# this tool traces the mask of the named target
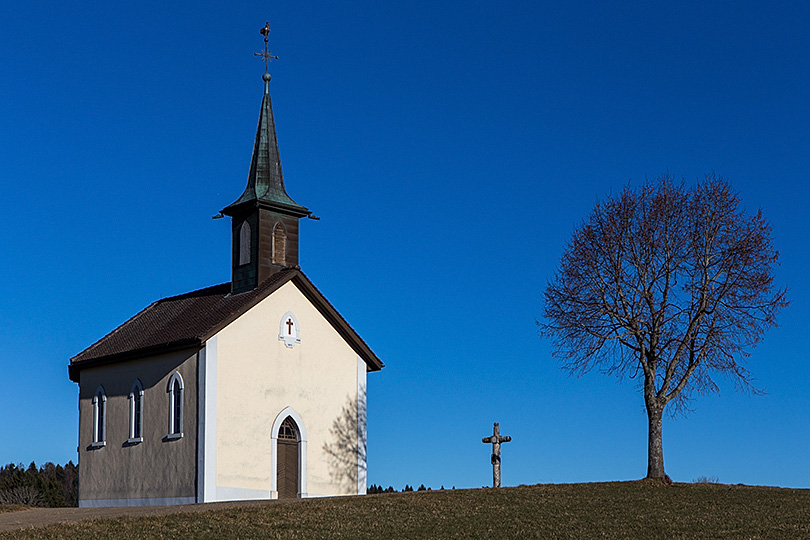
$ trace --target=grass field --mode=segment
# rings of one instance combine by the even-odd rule
[[[638,482],[521,486],[512,488],[434,491],[270,503],[201,513],[89,521],[0,534],[0,538],[29,539],[62,538],[69,539],[158,538],[376,539],[446,539],[465,538],[498,539],[540,538],[705,539],[787,539],[810,538],[810,490],[704,484],[676,484],[668,486],[642,481]]]
[[[19,511],[17,510],[23,510],[25,507],[17,505],[1,504],[0,505],[0,513]]]

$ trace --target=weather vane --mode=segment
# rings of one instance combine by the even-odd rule
[[[268,49],[268,37],[270,32],[269,21],[267,21],[265,27],[260,30],[260,32],[264,37],[264,52],[258,52],[254,53],[254,56],[260,56],[265,62],[265,73],[267,74],[269,71],[269,62],[273,59],[278,59],[278,56],[271,55]]]

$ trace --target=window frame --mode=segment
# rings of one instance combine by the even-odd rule
[[[168,440],[178,439],[183,437],[183,420],[184,398],[184,386],[182,377],[179,372],[176,372],[170,377],[167,389],[169,396],[169,428],[167,436]],[[179,426],[179,430],[174,429]],[[177,392],[174,390],[177,386]]]
[[[238,266],[243,266],[251,263],[252,253],[252,232],[250,223],[246,220],[241,223],[239,228],[238,237],[239,252],[238,255]]]
[[[144,395],[143,386],[138,378],[133,383],[129,395],[129,438],[127,441],[128,444],[135,444],[143,442],[143,399]]]
[[[271,263],[283,266],[287,266],[287,232],[285,227],[282,222],[277,222],[273,228],[271,250]]]
[[[99,385],[96,390],[91,401],[93,409],[93,419],[91,448],[98,448],[106,446],[106,428],[107,406],[107,397],[103,387]]]

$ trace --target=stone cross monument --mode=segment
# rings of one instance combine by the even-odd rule
[[[493,445],[493,449],[491,457],[491,461],[493,468],[493,488],[499,488],[501,483],[501,467],[500,469],[501,456],[500,447],[501,443],[510,442],[512,437],[508,436],[500,436],[499,431],[499,423],[495,421],[493,435],[482,439],[482,443],[490,443]]]

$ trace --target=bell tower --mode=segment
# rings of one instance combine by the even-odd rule
[[[267,69],[269,60],[276,57],[270,55],[267,49],[269,27],[269,23],[260,31],[264,35],[265,47],[264,53],[255,53],[265,59],[264,91],[246,188],[239,198],[220,212],[232,218],[232,283],[231,292],[235,294],[253,289],[281,268],[298,265],[298,250],[299,218],[310,216],[311,212],[291,199],[286,192],[283,179],[269,90],[270,75]]]

